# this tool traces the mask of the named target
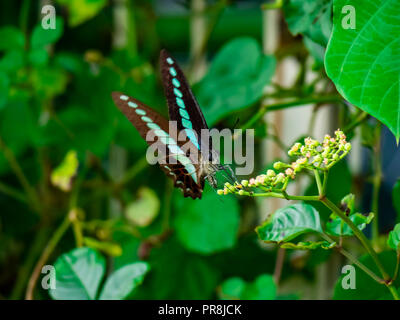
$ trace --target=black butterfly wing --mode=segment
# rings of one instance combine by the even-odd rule
[[[198,163],[192,158],[184,153],[180,147],[184,144],[173,139],[176,135],[169,132],[169,124],[167,120],[155,111],[138,100],[119,92],[113,92],[112,95],[114,102],[121,111],[139,132],[142,137],[149,144],[162,144],[167,147],[158,150],[166,150],[163,155],[166,159],[165,163],[160,163],[161,168],[168,176],[174,180],[174,186],[182,189],[185,197],[200,198],[202,194],[204,183],[200,176]],[[147,141],[149,132],[154,139]],[[172,158],[179,159],[173,163]]]
[[[170,120],[177,121],[177,126],[179,130],[185,130],[191,142],[200,150],[202,146],[202,142],[200,138],[202,128],[209,130],[206,121],[197,101],[194,96],[187,81],[183,72],[172,56],[165,50],[162,50],[160,54],[160,64],[163,84],[166,98],[168,103]],[[207,148],[211,149],[211,141],[209,137],[205,137],[208,144]],[[188,131],[193,130],[196,134],[195,136]]]

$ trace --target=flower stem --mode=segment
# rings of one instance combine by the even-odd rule
[[[348,217],[334,204],[330,200],[324,197],[320,200],[325,206],[331,210],[341,218],[352,230],[355,235],[366,249],[371,256],[377,266],[385,281],[388,281],[390,278],[383,266],[379,260],[377,255],[366,237]]]
[[[316,181],[319,194],[322,195],[323,193],[323,189],[320,176],[318,170],[316,169],[313,170],[315,178]]]
[[[327,191],[327,184],[329,175],[329,171],[324,171],[324,176],[322,190],[321,194],[325,196]]]
[[[263,193],[257,193],[251,194],[249,193],[248,195],[256,197],[270,197],[283,199],[290,200],[312,201],[320,201],[320,200],[319,196],[294,196],[282,193],[272,192],[267,192]]]
[[[335,247],[338,251],[340,253],[343,255],[350,261],[355,265],[357,266],[367,274],[373,279],[379,283],[381,284],[385,284],[385,281],[379,277],[371,270],[357,259],[352,254],[345,250],[344,250],[340,245]],[[332,243],[335,241],[327,235],[325,234],[321,234],[322,238],[323,238],[329,242]]]

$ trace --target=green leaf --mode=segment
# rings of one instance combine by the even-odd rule
[[[275,70],[276,61],[274,57],[263,55],[260,47],[256,40],[249,38],[236,38],[228,43],[221,49],[213,60],[206,76],[194,88],[197,97],[205,115],[207,122],[211,125],[231,113],[243,109],[252,105],[261,99],[265,85],[268,84]]]
[[[47,50],[43,48],[35,48],[37,49],[32,49],[30,50],[28,55],[29,61],[32,65],[37,66],[42,66],[47,64],[49,56]]]
[[[125,210],[125,214],[128,220],[134,224],[141,227],[145,227],[151,224],[157,216],[159,212],[160,206],[160,202],[158,198],[156,193],[152,190],[143,186],[138,192],[138,199],[135,201],[128,204]]]
[[[141,244],[140,240],[132,235],[129,231],[118,230],[116,226],[116,230],[112,233],[112,238],[114,242],[118,243],[122,250],[122,255],[113,257],[113,262],[112,264],[115,269],[118,269],[125,265],[130,264],[139,260],[138,252]],[[121,230],[125,225],[125,223],[120,222]]]
[[[126,265],[112,273],[107,279],[100,296],[100,300],[122,300],[128,296],[136,288],[143,282],[145,276],[150,269],[148,264],[143,262],[139,262],[127,265]]]
[[[23,33],[18,29],[12,26],[6,26],[1,28],[0,29],[0,50],[2,50],[23,49],[25,45],[25,37]]]
[[[274,300],[276,297],[276,293],[277,289],[272,276],[267,274],[262,274],[256,278],[252,283],[246,283],[243,279],[235,277],[228,279],[221,285],[220,297],[221,299],[238,300],[236,299],[245,300]]]
[[[355,207],[355,195],[351,193],[350,193],[343,198],[341,202],[341,207],[344,212],[346,212],[346,214],[351,215],[354,213]]]
[[[63,22],[62,18],[58,17],[56,19],[56,28],[54,29],[48,28],[50,29],[44,29],[41,24],[36,25],[32,33],[31,39],[30,40],[31,48],[34,49],[42,49],[47,45],[55,43],[62,35],[63,31]]]
[[[68,20],[70,27],[75,27],[90,19],[99,13],[102,8],[107,4],[107,0],[57,0],[58,3],[63,5],[67,7],[69,13]]]
[[[330,219],[326,224],[325,232],[331,235],[336,236],[350,236],[354,235],[354,234],[350,227],[339,217],[333,214]],[[374,213],[371,212],[366,216],[360,213],[356,213],[349,216],[350,220],[356,225],[359,230],[365,229],[366,225],[370,223],[374,217]]]
[[[307,37],[304,37],[303,41],[310,54],[311,54],[314,59],[315,62],[313,66],[313,69],[318,69],[322,68],[324,64],[325,48],[326,47],[322,46],[316,42]]]
[[[6,144],[14,153],[17,157],[25,151],[37,134],[38,127],[35,116],[33,115],[33,111],[29,104],[29,95],[26,91],[20,90],[11,95],[10,95],[6,106],[0,110],[0,134]],[[4,159],[4,155],[0,151],[0,171],[4,171],[8,166],[8,162]]]
[[[219,270],[210,264],[210,258],[197,255],[184,250],[175,238],[170,238],[159,246],[152,249],[148,261],[151,266],[151,271],[139,290],[132,297],[136,299],[184,299],[188,300],[195,299],[210,299],[214,297],[215,289],[219,282]]]
[[[315,232],[322,233],[319,214],[311,205],[301,203],[297,204],[291,205],[279,209],[260,226],[255,229],[260,239],[266,242],[286,242],[304,233]]]
[[[333,0],[289,0],[284,2],[283,8],[285,19],[288,24],[290,32],[294,35],[302,34],[314,42],[324,47],[327,45],[332,29],[331,15],[332,13],[332,4]]]
[[[235,245],[239,226],[239,209],[236,198],[224,198],[223,202],[219,200],[217,195],[213,192],[204,192],[201,201],[194,201],[191,199],[185,199],[179,194],[177,215],[175,221],[176,232],[179,240],[189,250],[205,254],[210,254],[219,251],[231,248]]]
[[[9,91],[9,79],[7,75],[3,72],[0,71],[0,109],[7,103]]]
[[[393,205],[397,213],[397,215],[396,222],[400,222],[400,180],[398,180],[394,186],[392,192],[392,197]]]
[[[281,248],[289,249],[304,250],[313,250],[321,248],[327,250],[334,248],[336,246],[336,242],[330,243],[327,241],[320,241],[316,242],[312,241],[306,241],[304,242],[300,242],[296,243],[286,242],[281,245]]]
[[[56,277],[56,289],[51,289],[49,292],[52,298],[59,300],[92,300],[96,299],[98,289],[105,272],[105,261],[103,257],[95,251],[89,248],[78,248],[60,256],[55,263]]]
[[[0,70],[6,72],[14,72],[24,66],[24,51],[20,49],[16,50],[12,50],[6,51],[4,55],[0,60]]]
[[[34,87],[36,91],[39,96],[43,96],[49,98],[64,92],[66,87],[68,78],[67,77],[67,73],[63,70],[59,68],[38,68],[33,70],[32,75],[32,82]]]
[[[334,291],[333,299],[340,300],[373,300],[380,299],[384,297],[388,299],[394,299],[391,295],[387,295],[389,292],[386,286],[378,283],[363,271],[356,266],[355,267],[355,277],[356,289],[344,289],[342,285],[342,280],[349,273],[343,273],[337,280]],[[396,253],[393,251],[386,251],[378,254],[378,257],[386,271],[390,274],[394,274],[394,271],[396,263]],[[364,255],[358,260],[362,263],[376,274],[380,275],[375,263],[369,255]],[[400,287],[400,280],[398,277],[394,282],[395,287]]]
[[[387,242],[389,247],[395,250],[399,250],[400,248],[400,223],[397,223],[394,228],[389,234],[389,236]]]
[[[239,300],[243,293],[246,288],[246,283],[247,282],[242,279],[237,277],[233,277],[228,279],[223,282],[221,286],[221,290],[219,293],[219,295],[221,299],[234,300]]]
[[[105,121],[102,113],[95,113],[87,107],[81,106],[74,106],[70,105],[67,109],[58,112],[59,122],[52,121],[46,126],[42,144],[47,145],[51,145],[61,149],[62,153],[72,149],[76,150],[78,154],[83,154],[88,150],[101,157],[108,151],[114,132],[114,128]],[[61,122],[62,126],[58,123]]]
[[[398,141],[400,137],[400,103],[399,94],[400,81],[398,69],[394,67],[400,64],[400,47],[399,43],[400,23],[398,0],[362,0],[358,1],[340,0],[334,0],[334,24],[332,36],[327,49],[325,60],[326,72],[336,86],[341,95],[351,103],[375,117],[386,125],[393,133]],[[350,14],[342,14],[342,8],[350,3],[355,9],[356,29],[343,28]]]
[[[66,155],[62,163],[56,168],[53,171],[50,178],[53,185],[66,192],[71,190],[72,186],[72,179],[76,176],[79,164],[76,151],[70,150]]]

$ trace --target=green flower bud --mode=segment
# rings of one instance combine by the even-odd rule
[[[275,177],[276,175],[275,171],[270,169],[268,170],[267,171],[267,175],[266,173],[267,177],[272,178],[270,177]]]
[[[247,187],[249,183],[249,181],[247,180],[243,180],[241,181],[241,185],[243,185],[245,187]]]
[[[243,190],[241,190],[237,193],[242,196],[243,195],[245,194],[245,191]]]
[[[276,184],[279,183],[283,182],[285,178],[285,175],[283,173],[279,173],[276,177],[275,182]]]
[[[279,162],[275,162],[273,165],[274,169],[279,170],[285,167],[284,166],[285,164],[283,162],[277,161]]]
[[[223,195],[224,194],[224,190],[219,189],[218,191],[217,189],[217,194],[219,195]]]

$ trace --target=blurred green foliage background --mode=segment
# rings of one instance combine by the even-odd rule
[[[318,1],[324,5],[304,9],[297,1],[283,7],[286,20],[281,22],[282,43],[274,56],[264,54],[266,20],[261,1],[239,1],[73,0],[39,1],[19,0],[0,2],[0,298],[74,299],[99,298],[185,299],[235,298],[252,299],[276,299],[316,297],[309,293],[317,287],[315,267],[331,258],[331,253],[321,249],[311,252],[291,253],[282,266],[281,285],[278,292],[272,276],[276,267],[276,248],[261,246],[253,229],[259,222],[257,203],[252,199],[239,200],[233,197],[219,198],[208,185],[202,200],[184,199],[179,190],[175,190],[158,167],[148,165],[145,159],[146,145],[135,129],[113,104],[111,91],[121,91],[142,101],[167,117],[167,109],[158,69],[158,54],[164,47],[177,58],[189,78],[209,125],[219,128],[232,128],[239,117],[241,126],[259,110],[265,97],[264,87],[271,82],[278,61],[290,55],[303,66],[294,87],[287,89],[275,85],[270,97],[307,98],[318,94],[315,83],[306,83],[304,76],[307,60],[312,56],[313,69],[325,83],[322,94],[336,94],[323,71],[323,59],[331,28],[332,1]],[[334,177],[341,177],[328,191],[333,201],[338,201],[351,190],[351,173],[344,161],[336,167]],[[57,284],[66,290],[49,292],[40,286],[42,264],[56,264]],[[260,147],[262,139],[277,138],[267,133],[266,124],[260,121],[251,125],[256,129],[256,172],[265,169]],[[56,30],[46,30],[41,27],[42,6],[49,3],[56,7]],[[350,123],[353,115],[345,105],[338,103],[342,111],[341,126]],[[86,286],[78,283],[90,273],[95,279]],[[117,291],[128,278],[133,281],[126,292]],[[200,17],[203,30],[193,29]],[[196,2],[204,8],[195,10]],[[305,193],[313,193],[311,185]],[[75,278],[68,283],[70,274]]]

